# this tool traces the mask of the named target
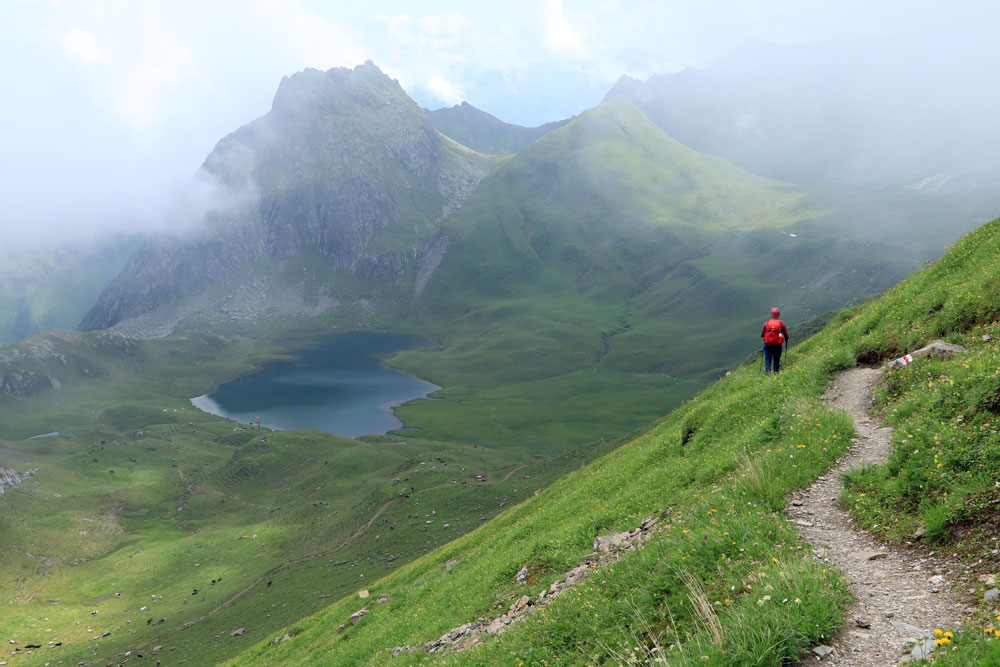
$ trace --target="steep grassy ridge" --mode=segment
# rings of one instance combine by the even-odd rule
[[[522,594],[536,595],[589,552],[594,535],[633,527],[648,513],[661,512],[663,528],[646,548],[625,557],[498,639],[486,639],[485,646],[456,654],[410,654],[399,664],[523,664],[572,665],[664,658],[671,664],[780,664],[795,660],[799,652],[838,627],[846,596],[840,580],[814,560],[779,513],[787,491],[805,485],[843,452],[852,432],[846,416],[831,413],[819,399],[833,371],[862,362],[880,362],[942,336],[971,348],[951,361],[925,360],[889,374],[882,396],[898,440],[891,464],[855,474],[845,500],[856,504],[864,526],[877,522],[885,537],[900,539],[922,520],[926,539],[965,544],[958,553],[981,558],[997,547],[993,533],[998,370],[1000,362],[997,286],[1000,274],[1000,219],[967,236],[939,262],[873,302],[839,315],[824,331],[792,351],[790,368],[778,378],[762,379],[757,368],[741,367],[668,416],[662,423],[611,454],[570,475],[480,529],[372,585],[371,591],[391,596],[341,636],[332,631],[363,604],[355,598],[342,601],[314,617],[287,629],[293,639],[276,644],[264,642],[235,664],[385,664],[394,646],[418,646],[467,621],[497,615]],[[979,664],[1000,656],[993,633],[958,632],[954,651],[941,658],[948,664]],[[526,584],[515,583],[514,574],[525,564],[531,574]],[[441,564],[456,557],[460,562],[446,572]]]

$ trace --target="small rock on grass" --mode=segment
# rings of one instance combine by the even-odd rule
[[[820,645],[813,648],[812,651],[815,655],[821,659],[824,658],[833,653],[834,648],[824,645]]]
[[[993,588],[984,592],[984,600],[988,602],[994,602],[1000,599],[1000,589]]]

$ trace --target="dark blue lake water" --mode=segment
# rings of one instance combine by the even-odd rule
[[[192,403],[201,410],[245,423],[252,422],[259,416],[262,424],[279,430],[317,429],[348,437],[383,433],[403,426],[393,413],[392,408],[410,400],[422,398],[441,387],[382,365],[379,361],[398,350],[415,345],[420,339],[404,335],[361,333],[345,333],[328,336],[292,351],[298,357],[292,361],[267,364],[258,372],[223,384],[215,392],[192,399]]]

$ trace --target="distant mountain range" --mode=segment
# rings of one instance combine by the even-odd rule
[[[994,202],[1000,189],[1000,165],[996,157],[1000,134],[989,105],[977,103],[976,89],[989,86],[986,80],[975,82],[984,72],[949,70],[947,54],[928,54],[916,49],[893,51],[881,44],[855,43],[780,45],[752,42],[708,68],[654,76],[644,82],[624,76],[605,97],[625,96],[633,100],[658,126],[697,151],[722,156],[753,172],[799,184],[881,187],[946,181],[951,192],[988,189]],[[997,213],[996,204],[988,205],[988,214]]]
[[[803,321],[889,287],[974,223],[971,214],[948,201],[903,188],[843,192],[802,187],[756,175],[722,158],[702,154],[677,141],[652,122],[661,106],[650,101],[639,84],[621,83],[603,104],[565,122],[534,128],[512,127],[469,105],[427,113],[371,62],[353,69],[307,70],[282,80],[270,112],[223,139],[205,161],[197,180],[210,194],[202,222],[191,232],[147,240],[83,319],[82,329],[116,328],[139,337],[162,336],[179,329],[292,331],[299,327],[408,330],[442,342],[443,350],[406,353],[405,366],[445,387],[484,388],[512,382],[541,382],[585,369],[606,373],[658,373],[682,381],[706,382],[753,349],[755,320],[773,304],[784,305],[792,321]]]

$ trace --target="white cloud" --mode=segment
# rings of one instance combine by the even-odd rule
[[[261,44],[267,44],[266,50],[276,51],[282,61],[296,62],[285,75],[306,67],[311,67],[325,70],[335,66],[354,66],[373,56],[347,27],[328,20],[298,0],[257,0],[246,5],[236,2],[232,10],[238,12],[243,11],[252,24],[249,36]]]
[[[441,13],[415,18],[408,14],[389,15],[385,14],[375,14],[374,19],[388,28],[390,35],[399,46],[428,48],[433,51],[462,45],[466,41],[471,22],[469,18],[456,11],[447,11]]]
[[[572,25],[567,17],[561,0],[544,0],[540,4],[541,18],[543,22],[545,42],[550,50],[557,54],[571,56],[585,56],[589,53],[579,27]]]
[[[327,68],[338,65],[354,65],[371,56],[353,36],[349,30],[324,18],[301,0],[223,0],[207,3],[190,0],[178,0],[168,3],[133,3],[116,0],[83,0],[45,10],[51,36],[71,63],[82,68],[98,103],[103,99],[109,110],[135,130],[145,130],[160,125],[179,111],[169,108],[181,97],[224,95],[239,67],[257,70],[256,74],[268,78],[263,87],[273,87],[282,76],[307,67]]]
[[[442,100],[446,105],[452,105],[460,103],[464,98],[464,94],[461,88],[445,79],[440,73],[433,73],[426,83],[427,88]]]
[[[68,59],[88,62],[96,62],[102,60],[102,54],[96,38],[89,32],[77,26],[73,26],[61,37],[60,42]]]

